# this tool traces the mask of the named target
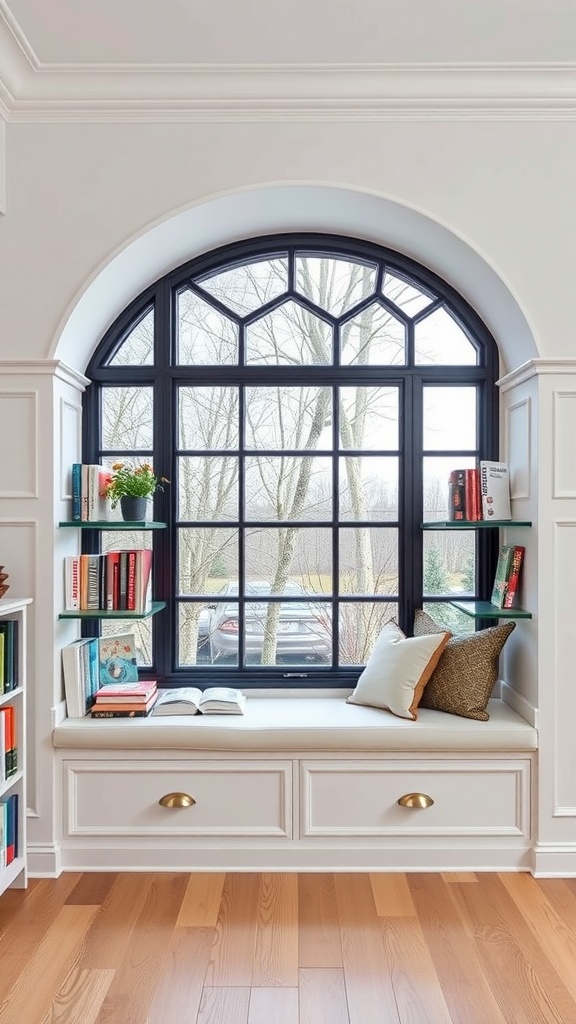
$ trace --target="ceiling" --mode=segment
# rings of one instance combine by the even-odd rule
[[[570,62],[576,59],[576,0],[363,0],[291,0],[290,4],[271,0],[153,0],[2,0],[0,8],[40,65],[71,63],[187,64],[370,63],[487,62]]]
[[[293,0],[282,4],[274,0],[105,0],[0,0],[0,114],[7,120],[162,120],[306,118],[320,120],[420,116],[460,117],[465,110],[475,117],[554,117],[573,120],[576,113],[576,0],[394,0]]]

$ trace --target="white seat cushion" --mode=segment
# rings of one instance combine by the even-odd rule
[[[68,719],[54,729],[53,742],[57,748],[106,749],[232,750],[255,751],[267,750],[318,751],[423,751],[529,751],[537,748],[537,731],[500,699],[491,699],[489,704],[490,721],[480,722],[429,709],[420,709],[417,722],[396,717],[387,711],[348,704],[343,697],[252,697],[248,694],[245,714],[241,716],[206,715],[153,717],[142,719]]]

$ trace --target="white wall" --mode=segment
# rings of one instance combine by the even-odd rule
[[[576,139],[570,122],[413,121],[405,122],[242,124],[8,124],[6,215],[0,221],[0,372],[3,388],[35,394],[35,418],[29,423],[30,405],[22,398],[23,422],[31,431],[26,472],[10,435],[0,438],[4,483],[0,490],[0,553],[12,576],[13,593],[34,596],[31,738],[31,837],[34,870],[58,870],[57,820],[59,796],[52,773],[51,727],[62,697],[57,646],[71,637],[72,625],[59,623],[62,555],[74,541],[73,531],[58,531],[55,524],[68,515],[67,466],[79,453],[79,433],[73,410],[80,400],[82,377],[64,379],[52,359],[60,359],[81,371],[102,332],[122,306],[159,273],[204,249],[244,235],[288,228],[332,230],[361,235],[401,249],[430,265],[465,294],[496,335],[507,371],[537,356],[553,359],[576,356],[573,325],[576,207],[572,197]],[[540,825],[550,845],[557,839],[576,848],[576,794],[560,785],[561,803],[568,811],[556,830],[556,766],[565,771],[568,737],[559,762],[548,756]],[[525,633],[527,645],[519,648],[520,625],[515,635],[518,694],[531,707],[538,698],[538,615]],[[553,430],[539,434],[537,387],[525,441],[544,459],[552,458]],[[556,694],[545,729],[550,751],[564,665],[555,665],[546,683]],[[11,477],[28,480],[32,465],[41,466],[35,486],[18,499],[11,494]],[[529,597],[537,614],[542,581],[533,573]],[[532,475],[530,501],[538,516],[540,482]],[[534,532],[531,543],[554,530],[549,519]],[[512,446],[511,459],[522,466],[521,440]],[[554,584],[548,572],[545,598],[554,604]],[[522,658],[521,649],[534,651],[535,660]],[[27,531],[11,524],[33,524]]]

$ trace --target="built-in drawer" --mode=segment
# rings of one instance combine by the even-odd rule
[[[64,815],[63,828],[65,836],[278,836],[290,838],[292,834],[291,785],[293,764],[289,761],[182,761],[84,761],[66,760],[63,765]],[[172,793],[189,795],[195,801],[189,806],[162,806],[161,799]]]
[[[358,761],[305,761],[301,763],[301,835],[306,837],[319,836],[362,836],[407,835],[528,837],[530,830],[530,760],[517,758],[481,760],[457,758],[440,760]],[[399,805],[399,799],[411,793],[420,793],[432,798],[433,803],[424,808]]]

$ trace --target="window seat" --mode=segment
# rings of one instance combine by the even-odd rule
[[[490,721],[479,722],[428,709],[419,709],[417,722],[400,719],[387,712],[367,707],[347,704],[344,697],[248,697],[245,714],[241,716],[220,716],[210,715],[151,717],[146,719],[110,720],[67,719],[53,730],[54,747],[67,749],[120,750],[268,751],[365,752],[409,751],[413,753],[461,751],[466,753],[532,751],[537,749],[537,731],[502,700],[494,698],[489,703]]]

